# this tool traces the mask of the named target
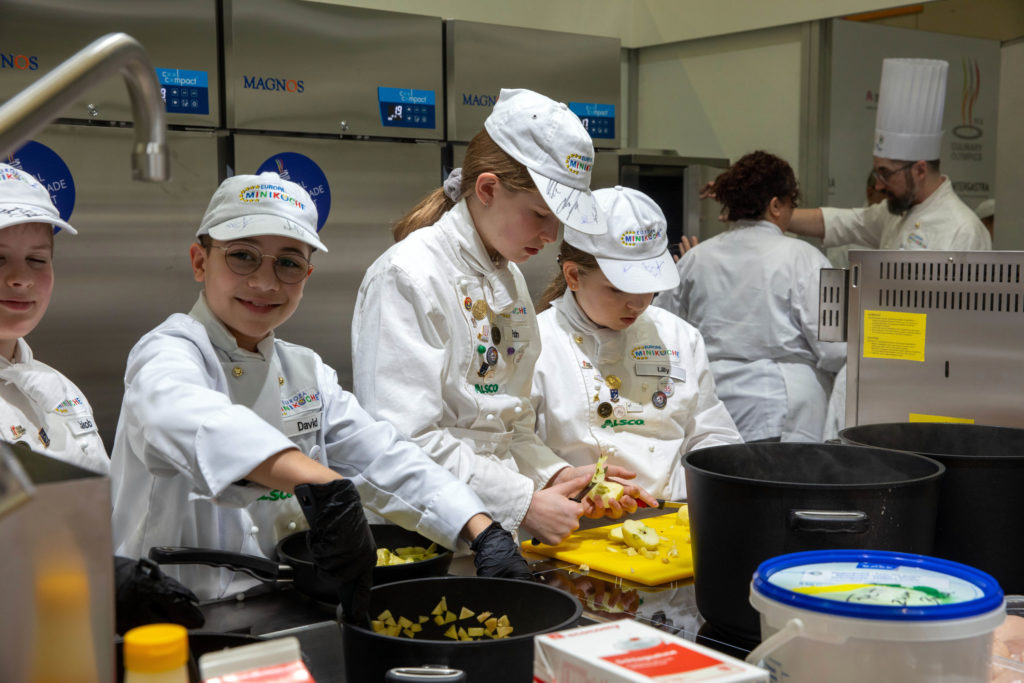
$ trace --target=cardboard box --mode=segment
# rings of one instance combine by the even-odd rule
[[[665,683],[683,683],[712,681],[716,683],[769,682],[769,672],[724,654],[632,620],[621,620],[542,635],[535,637],[534,680],[543,683],[627,683],[657,681]]]

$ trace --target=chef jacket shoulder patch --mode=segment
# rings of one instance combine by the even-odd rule
[[[89,409],[84,399],[80,396],[68,396],[63,400],[54,408],[54,412],[62,416],[84,415],[89,413]]]
[[[315,387],[297,391],[281,401],[282,416],[287,417],[294,414],[307,412],[321,409],[321,398],[319,390]]]

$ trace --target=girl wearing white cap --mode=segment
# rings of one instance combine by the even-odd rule
[[[694,327],[664,310],[649,307],[656,292],[673,288],[680,282],[668,249],[665,218],[659,207],[645,194],[625,187],[597,190],[593,193],[610,226],[605,235],[592,235],[566,228],[559,258],[561,269],[541,298],[539,320],[543,350],[535,371],[532,392],[540,438],[574,466],[594,462],[605,453],[609,462],[637,471],[637,484],[660,498],[678,499],[686,496],[681,456],[692,449],[742,442],[732,419],[717,395],[701,335]]]
[[[713,192],[725,209],[730,229],[688,250],[677,263],[681,284],[659,296],[655,303],[694,324],[704,337],[718,392],[745,440],[821,441],[832,378],[846,360],[846,343],[818,341],[818,286],[820,269],[831,267],[824,255],[810,244],[784,236],[800,195],[795,175],[786,160],[760,150],[744,156],[714,181]]]
[[[588,188],[594,147],[579,119],[564,105],[529,90],[503,90],[484,128],[469,144],[462,169],[456,169],[441,188],[427,197],[395,226],[396,243],[370,267],[360,288],[352,328],[354,387],[361,404],[377,417],[386,419],[474,489],[497,521],[510,530],[524,524],[537,539],[556,544],[578,526],[579,515],[602,513],[568,499],[588,481],[594,467],[574,469],[543,444],[534,433],[535,417],[529,400],[530,382],[540,347],[536,318],[522,275],[516,266],[556,240],[560,222],[586,232],[604,232],[605,225]],[[617,469],[610,474],[626,477],[625,470]]]
[[[58,371],[35,359],[24,337],[38,325],[47,310],[54,287],[53,254],[55,232],[62,230],[72,235],[78,232],[61,218],[47,190],[28,172],[0,163],[0,420],[1,438],[10,442],[23,442],[35,450],[86,469],[107,474],[110,464],[89,404],[79,388]]]
[[[138,342],[129,356],[125,378],[125,393],[112,456],[113,538],[118,554],[144,558],[153,546],[190,546],[274,557],[276,542],[311,523],[310,546],[316,566],[344,584],[352,597],[345,609],[356,620],[364,612],[375,555],[362,505],[451,549],[462,539],[472,542],[479,574],[530,578],[511,534],[493,525],[481,501],[468,488],[412,444],[399,438],[391,424],[372,419],[338,383],[336,374],[313,350],[276,339],[273,331],[295,312],[310,274],[313,251],[327,251],[317,234],[317,210],[305,189],[272,173],[230,177],[216,190],[190,249],[193,274],[204,289],[189,314],[174,314]],[[218,568],[190,566],[166,570],[204,599],[221,597],[252,587],[254,579]]]

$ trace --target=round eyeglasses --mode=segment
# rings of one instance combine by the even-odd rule
[[[248,275],[257,271],[265,258],[273,260],[273,270],[279,281],[285,284],[297,284],[306,278],[312,271],[312,266],[309,260],[298,254],[285,254],[277,256],[262,253],[252,245],[240,244],[212,245],[224,252],[225,261],[230,271],[238,275]]]
[[[893,169],[883,168],[885,167],[874,168],[875,177],[884,185],[888,185],[891,178],[894,174],[905,170],[913,166],[915,162],[910,162]]]

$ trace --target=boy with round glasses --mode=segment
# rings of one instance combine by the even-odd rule
[[[89,404],[79,388],[58,371],[36,360],[24,339],[41,321],[48,307],[54,287],[53,253],[55,232],[62,230],[73,235],[78,232],[61,218],[47,190],[28,172],[0,163],[0,422],[1,438],[10,442],[23,442],[33,449],[69,463],[104,474],[109,471],[110,464]]]
[[[312,350],[276,339],[273,331],[295,312],[312,269],[310,258],[315,250],[327,251],[317,234],[317,210],[303,188],[272,173],[229,178],[216,190],[189,251],[194,275],[204,288],[190,314],[175,314],[141,339],[129,356],[125,378],[125,393],[112,456],[114,544],[121,555],[144,557],[152,546],[194,546],[272,557],[278,540],[310,524],[310,544],[317,567],[343,585],[338,597],[355,594],[344,607],[351,618],[362,618],[375,556],[362,505],[451,549],[462,539],[472,542],[479,574],[528,578],[530,574],[510,534],[492,522],[476,495],[411,443],[400,439],[391,424],[373,420],[337,382],[337,375]],[[255,580],[217,568],[187,565],[166,570],[205,600],[247,590]]]

